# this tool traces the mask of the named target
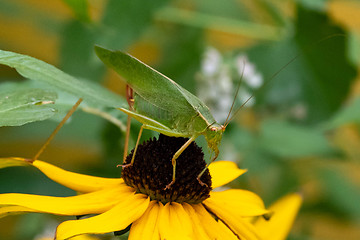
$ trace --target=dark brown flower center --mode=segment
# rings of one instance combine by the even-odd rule
[[[176,179],[174,184],[170,188],[165,190],[166,185],[172,181],[173,167],[171,161],[174,154],[187,140],[186,138],[180,138],[170,137],[160,134],[159,139],[154,138],[149,140],[138,146],[133,165],[124,168],[122,172],[122,176],[126,184],[134,188],[139,192],[148,195],[153,200],[158,200],[164,203],[171,202],[185,202],[193,204],[199,203],[208,198],[211,190],[211,177],[208,170],[201,176],[202,186],[196,178],[205,167],[206,163],[204,160],[204,155],[200,147],[197,146],[195,142],[191,143],[182,154],[178,157],[176,165]],[[133,151],[128,155],[125,163],[130,163],[133,155]]]

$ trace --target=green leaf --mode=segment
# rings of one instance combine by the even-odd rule
[[[249,59],[254,62],[256,66],[264,76],[265,82],[269,82],[269,84],[265,84],[260,94],[255,94],[256,102],[267,107],[275,108],[279,113],[283,114],[287,112],[292,113],[297,106],[301,106],[305,111],[306,114],[303,120],[309,123],[318,123],[327,119],[340,108],[348,95],[350,87],[356,76],[356,70],[347,57],[348,48],[346,36],[346,32],[339,26],[335,25],[333,21],[324,13],[307,9],[299,5],[297,10],[298,16],[294,24],[295,36],[273,44],[257,46],[249,51]],[[273,79],[270,77],[283,66],[287,66]],[[288,63],[293,60],[296,55],[296,60],[290,64]]]
[[[168,37],[162,46],[163,50],[163,56],[161,61],[156,69],[161,72],[173,79],[183,87],[193,93],[195,93],[196,84],[194,84],[194,77],[200,68],[200,64],[204,49],[203,38],[203,33],[197,29],[191,29],[183,27],[178,27],[173,28],[170,34],[167,35],[163,34],[163,35]],[[178,37],[174,39],[172,34],[178,34]]]
[[[83,98],[89,105],[96,107],[122,107],[127,106],[124,99],[99,85],[90,82],[77,79],[65,73],[51,65],[44,62],[28,56],[11,52],[0,50],[0,63],[14,68],[23,76],[30,79],[43,82],[55,87],[59,90],[65,91],[79,98]]]
[[[112,108],[96,108],[87,104],[80,104],[78,109],[91,114],[99,116],[111,122],[119,127],[123,131],[127,130],[125,124],[122,123],[126,121],[126,115],[120,111],[116,109]],[[0,84],[1,91],[11,92],[23,90],[24,92],[29,91],[33,91],[33,89],[41,89],[45,91],[54,91],[57,89],[38,81],[30,80],[27,80],[19,82],[5,82]],[[52,120],[60,122],[64,116],[74,104],[78,99],[78,98],[66,92],[61,91],[57,91],[57,98],[55,103],[50,105],[56,109],[56,114],[50,119]],[[82,135],[87,134],[88,132],[82,133]],[[94,122],[94,119],[90,121]],[[89,122],[85,124],[90,124]]]
[[[20,158],[0,158],[0,169],[9,167],[20,166],[29,166],[32,165],[28,162],[24,161],[24,159]]]
[[[99,61],[95,61],[96,57],[93,50],[94,46],[97,41],[96,39],[98,35],[94,28],[76,20],[68,22],[63,26],[63,30],[61,35],[61,39],[59,53],[60,61],[59,65],[62,70],[73,76],[84,78],[90,80],[94,82],[98,82],[100,81],[105,69],[103,65]]]
[[[90,20],[89,12],[88,7],[88,1],[86,0],[63,0],[63,2],[69,6],[73,11],[76,17],[81,20],[87,22],[91,21]]]
[[[325,11],[326,9],[328,0],[315,0],[317,1],[311,0],[297,0],[306,7],[313,10],[321,11]]]
[[[329,153],[333,151],[327,140],[321,131],[317,129],[309,128],[304,127],[290,124],[282,121],[272,120],[267,120],[262,123],[261,127],[261,131],[260,142],[265,149],[278,156],[283,157],[292,157],[290,158],[304,157]]]
[[[327,15],[298,6],[298,19],[296,25],[297,31],[295,39],[298,45],[303,51],[303,60],[306,65],[305,71],[308,73],[303,80],[303,84],[305,92],[304,95],[306,99],[310,114],[315,117],[322,120],[326,119],[341,107],[343,102],[347,97],[352,83],[355,79],[356,75],[356,69],[350,62],[347,55],[348,41],[346,36],[347,32],[338,25],[335,25],[331,18]],[[309,46],[316,44],[316,49],[309,49]],[[330,38],[321,42],[318,41],[325,38]],[[313,26],[310,29],[309,25]]]
[[[333,129],[348,123],[356,123],[360,124],[360,98],[356,98],[351,104],[344,108],[343,108],[328,121],[323,125],[324,129],[327,130]]]
[[[356,183],[351,181],[344,173],[336,170],[330,169],[323,169],[319,171],[317,179],[321,180],[321,182],[325,190],[325,196],[326,200],[330,202],[340,210],[342,210],[347,215],[352,217],[353,219],[360,220],[360,191],[359,187]]]
[[[5,91],[0,92],[0,126],[19,126],[31,122],[37,121],[41,121],[47,119],[51,117],[55,114],[55,109],[52,103],[56,100],[57,96],[55,92],[38,89],[31,89],[27,90],[23,90]]]
[[[360,34],[357,32],[351,32],[349,35],[349,47],[348,51],[349,57],[353,64],[355,65],[359,65],[360,63]]]
[[[108,0],[106,6],[101,24],[105,26],[99,37],[102,39],[98,42],[112,48],[120,49],[124,49],[134,43],[143,33],[146,30],[153,25],[154,21],[153,17],[156,11],[169,1],[167,0],[154,0],[150,1],[136,0],[127,1],[119,0]]]

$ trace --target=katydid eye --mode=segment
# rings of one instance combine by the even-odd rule
[[[217,131],[217,128],[215,127],[211,127],[210,130],[213,131]]]

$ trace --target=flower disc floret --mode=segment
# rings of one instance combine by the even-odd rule
[[[168,137],[161,134],[158,139],[154,138],[149,140],[138,146],[133,165],[128,166],[123,169],[122,176],[126,184],[134,188],[138,192],[150,196],[151,200],[157,200],[163,203],[172,202],[176,202],[180,203],[185,202],[192,204],[199,203],[208,198],[211,190],[211,177],[208,169],[201,177],[202,185],[197,179],[200,172],[205,168],[206,164],[204,160],[204,155],[200,147],[198,147],[194,141],[177,159],[176,170],[176,182],[168,189],[164,189],[172,180],[173,167],[171,161],[174,154],[187,140],[186,138],[180,138]],[[125,163],[130,163],[133,155],[133,150],[128,156]]]

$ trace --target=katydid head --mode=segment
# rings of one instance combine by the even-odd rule
[[[207,142],[209,149],[211,149],[215,154],[215,158],[218,156],[219,152],[218,146],[219,146],[221,141],[223,132],[225,131],[225,127],[222,125],[216,123],[209,125],[209,126],[205,132],[205,138]]]

